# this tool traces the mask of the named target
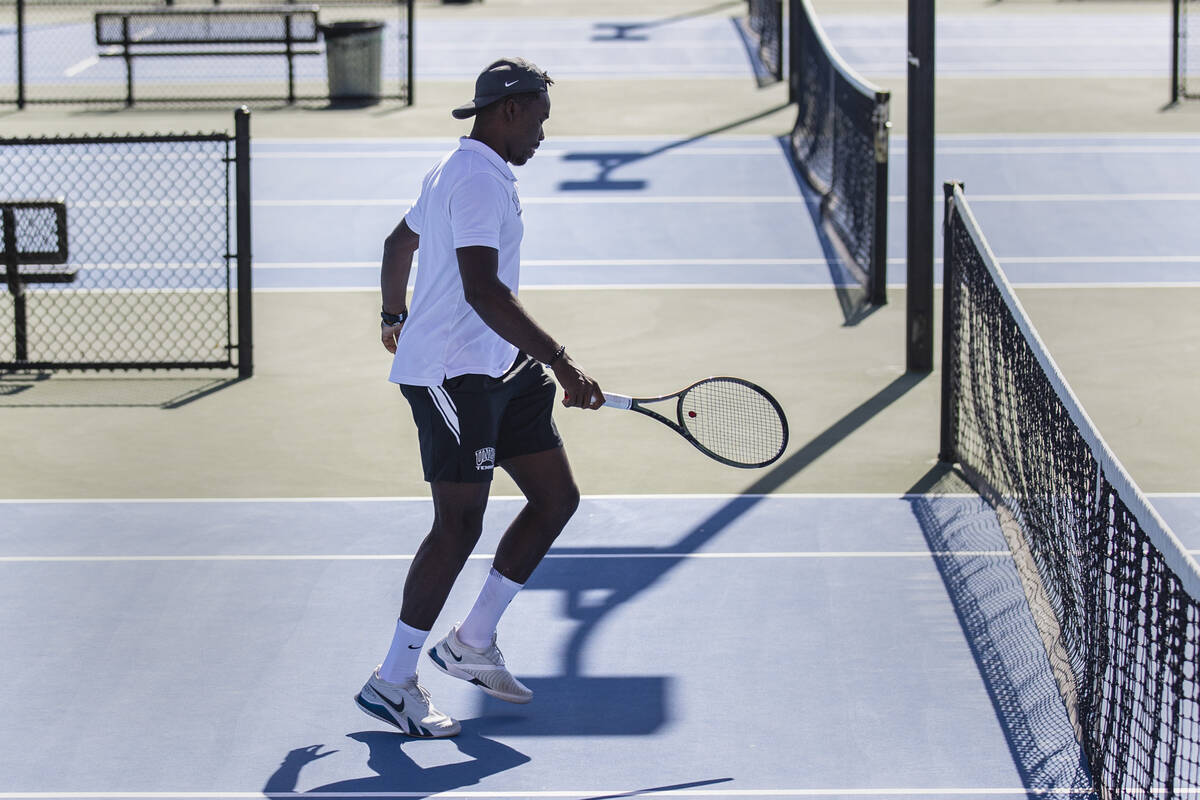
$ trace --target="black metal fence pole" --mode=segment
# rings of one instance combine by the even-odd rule
[[[928,372],[933,369],[934,331],[933,319],[934,279],[933,269],[934,207],[934,88],[935,0],[908,0],[908,128],[907,249],[907,369],[911,372]]]
[[[294,53],[292,19],[291,13],[284,14],[285,46],[287,64],[288,80],[288,104],[294,104],[296,100],[295,83]]]
[[[250,111],[244,106],[235,111],[235,184],[236,224],[238,365],[240,378],[250,378],[253,373],[252,277],[250,158]]]
[[[951,463],[957,460],[956,433],[953,419],[952,386],[953,361],[956,350],[953,338],[957,327],[953,321],[958,305],[958,283],[957,266],[954,262],[951,228],[951,218],[955,188],[962,188],[962,183],[948,181],[943,185],[944,203],[943,236],[943,281],[942,354],[940,431],[939,461]]]
[[[16,49],[17,91],[17,109],[24,109],[26,102],[25,71],[25,29],[24,18],[25,0],[16,0]]]
[[[126,67],[126,84],[127,82],[126,106],[132,106],[134,102],[133,87],[133,55],[131,51],[131,41],[129,33],[129,20],[128,16],[122,16],[122,44],[124,59]]]
[[[15,211],[6,205],[2,211],[3,238],[5,257],[6,277],[8,288],[13,300],[14,318],[15,362],[23,362],[28,360],[27,341],[26,299],[19,269],[19,255],[17,247]]]

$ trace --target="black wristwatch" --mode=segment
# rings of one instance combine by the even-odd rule
[[[393,314],[389,313],[384,310],[381,310],[381,316],[382,324],[393,326],[405,322],[408,316],[407,310],[403,311],[398,314]]]

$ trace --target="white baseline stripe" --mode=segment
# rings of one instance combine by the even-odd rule
[[[774,291],[781,290],[804,291],[829,291],[834,286],[829,283],[784,284],[777,283],[744,284],[690,283],[616,283],[594,284],[534,284],[521,287],[522,292],[617,291],[679,291],[683,290],[724,291]],[[1190,282],[1128,282],[1124,281],[1094,282],[1012,282],[1013,287],[1020,290],[1033,289],[1200,289],[1200,279]],[[378,285],[360,285],[333,287],[255,287],[255,293],[325,293],[378,292]],[[888,282],[888,288],[899,290],[906,288],[906,284],[899,282]]]
[[[767,204],[799,205],[820,203],[820,198],[794,195],[744,195],[679,196],[675,195],[654,196],[637,194],[623,195],[604,193],[572,194],[522,198],[522,205],[627,205],[667,204],[676,205],[714,204],[754,205]],[[1200,193],[1124,193],[1078,194],[975,194],[970,197],[971,203],[1100,202],[1200,202]],[[262,207],[408,207],[414,200],[403,198],[367,198],[325,199],[298,199],[255,200],[254,206]],[[165,203],[121,203],[125,205],[189,205],[185,201]],[[889,195],[889,203],[907,203],[907,195]],[[941,202],[943,198],[937,195],[932,201]]]
[[[522,267],[592,267],[741,266],[827,266],[828,259],[821,257],[805,258],[679,258],[657,259],[522,259]],[[1146,263],[1200,263],[1200,255],[1173,255],[1125,256],[1097,255],[1093,256],[1005,256],[1000,259],[1005,265],[1018,264],[1098,264],[1102,263],[1123,264]],[[379,268],[379,260],[366,261],[304,262],[256,262],[253,268],[265,270],[302,269]],[[91,268],[117,268],[140,267],[144,265],[99,264],[85,266]],[[892,257],[887,259],[888,264],[902,265],[907,263],[906,257]],[[934,263],[942,263],[942,258],[937,256]]]
[[[1121,144],[1105,145],[1095,144],[1074,146],[1066,145],[1019,145],[1015,146],[963,145],[952,145],[934,148],[937,155],[1055,155],[1130,154],[1200,154],[1200,145],[1178,144],[1151,144],[1143,145]],[[908,148],[902,145],[889,147],[889,155],[908,155]]]
[[[1108,193],[1084,194],[1080,193],[1066,194],[972,194],[969,199],[973,204],[991,202],[997,203],[1010,202],[1032,203],[1037,202],[1107,202],[1130,201],[1143,202],[1152,201],[1175,202],[1187,202],[1200,201],[1200,193]],[[904,195],[889,195],[889,203],[906,202],[908,198]],[[943,198],[939,196],[934,198],[935,202],[942,202]]]
[[[444,155],[445,151],[409,149],[405,150],[289,151],[254,152],[253,159],[293,160],[390,159],[409,159],[434,160]],[[768,156],[777,158],[783,155],[781,147],[711,147],[681,145],[675,148],[654,152],[653,156],[687,157],[696,156],[712,157],[717,156]],[[630,162],[641,160],[651,155],[651,152],[640,152],[635,149],[619,153],[595,153],[555,148],[539,148],[538,157],[562,157],[569,154],[581,162],[588,162],[594,156],[595,161],[620,161],[627,156]],[[448,143],[447,149],[453,146]],[[1200,152],[1200,146],[1195,151]]]
[[[119,800],[124,797],[139,800],[243,800],[268,797],[323,798],[470,798],[476,800],[520,798],[543,798],[568,800],[584,797],[728,798],[817,797],[887,797],[900,796],[931,797],[969,797],[1008,796],[1027,797],[1031,794],[1052,797],[1091,796],[1091,789],[1053,789],[1035,790],[1014,787],[986,788],[952,788],[944,787],[922,788],[897,787],[893,788],[734,789],[712,790],[683,789],[645,790],[602,789],[518,791],[473,791],[453,790],[433,793],[392,791],[365,792],[248,792],[0,792],[0,800]],[[1176,794],[1183,796],[1198,796],[1200,790],[1175,789]]]
[[[677,196],[619,195],[606,193],[574,193],[555,196],[521,198],[522,205],[673,204],[782,204],[798,205],[811,202],[804,197],[796,195],[770,196]],[[348,198],[344,199],[299,199],[255,200],[255,207],[377,207],[410,206],[414,200],[401,198],[384,198],[374,199]],[[820,198],[812,198],[812,204],[820,203]]]
[[[0,504],[164,504],[187,503],[325,503],[363,502],[370,503],[411,502],[430,502],[429,495],[392,497],[380,496],[261,497],[191,498],[113,498],[13,499],[0,499]],[[790,500],[871,499],[906,500],[929,496],[888,493],[782,493],[760,494],[714,493],[635,494],[584,494],[581,499],[590,501],[599,500],[729,500],[738,499],[771,500],[779,499]],[[489,501],[524,501],[525,497],[518,495],[492,495]],[[978,497],[973,493],[937,494],[938,497]]]
[[[811,559],[901,559],[940,557],[952,558],[965,557],[1011,557],[1011,551],[919,551],[867,551],[731,552],[697,552],[691,553],[645,552],[549,553],[544,558],[561,560],[626,559],[708,560]],[[307,561],[335,562],[344,561],[409,561],[416,557],[412,554],[198,554],[194,555],[173,555],[15,556],[0,556],[0,563],[122,563],[155,562],[274,562]],[[494,554],[471,554],[469,560],[489,562],[494,559]]]

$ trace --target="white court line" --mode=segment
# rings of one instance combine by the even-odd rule
[[[826,266],[829,262],[824,258],[682,258],[678,259],[522,259],[521,267],[609,267],[632,266],[642,267],[675,266]],[[379,268],[379,260],[368,261],[318,262],[271,262],[255,263],[253,267],[260,269]],[[905,259],[897,259],[897,263],[905,263]]]
[[[820,198],[807,199],[798,195],[752,196],[674,196],[622,195],[605,192],[595,193],[574,193],[557,196],[531,197],[521,197],[521,205],[568,205],[681,204],[783,204],[796,205],[808,203],[815,205],[821,203]],[[254,200],[255,207],[369,207],[411,206],[413,198],[347,198],[343,199],[304,199]]]
[[[1187,202],[1200,201],[1200,193],[1097,193],[1093,194],[1083,193],[1057,194],[970,194],[969,198],[972,203],[983,203],[990,202],[997,203],[1012,202],[1025,203],[1048,202],[1121,202],[1125,201],[1146,202],[1154,201],[1171,202]],[[889,195],[888,199],[889,203],[902,203],[907,201],[907,195]],[[940,204],[944,198],[939,195],[933,199]]]
[[[74,77],[80,73],[99,63],[100,59],[96,55],[80,61],[64,70],[64,77]]]
[[[1093,796],[1092,789],[1030,789],[1022,787],[977,788],[921,787],[877,788],[747,789],[701,790],[689,789],[640,790],[620,789],[491,791],[470,791],[456,790],[429,792],[380,791],[376,792],[186,792],[0,792],[0,800],[120,800],[127,797],[136,800],[248,800],[254,798],[294,797],[299,798],[469,798],[473,800],[539,798],[570,800],[588,797],[726,798],[819,797],[889,797],[893,796],[938,797],[1038,796],[1055,797]],[[1178,796],[1199,796],[1200,790],[1174,789]],[[1123,796],[1132,797],[1145,794],[1138,792]],[[1159,794],[1158,790],[1151,790],[1150,797]]]
[[[363,159],[397,159],[418,158],[424,160],[435,159],[445,154],[446,150],[384,150],[376,151],[365,150],[361,151],[288,151],[252,152],[252,159],[309,160]],[[778,146],[750,148],[721,148],[686,146],[652,154],[656,156],[739,156],[765,156],[780,157],[784,153]],[[634,151],[618,153],[589,153],[563,149],[539,148],[538,157],[562,157],[569,154],[578,157],[574,159],[584,164],[603,160],[601,156],[628,156],[630,164],[644,159],[651,154]],[[454,146],[448,143],[447,150]],[[587,158],[594,155],[595,159]]]
[[[316,503],[362,503],[429,502],[429,495],[392,497],[380,496],[249,497],[151,498],[76,498],[0,499],[0,505],[7,504],[171,504],[194,503],[238,504],[257,503],[267,504]],[[712,500],[805,500],[882,499],[903,501],[933,496],[921,494],[871,493],[777,493],[763,494],[715,493],[636,494],[621,493],[617,494],[583,494],[580,499],[588,501],[631,500],[671,500],[675,501]],[[522,495],[492,495],[489,501],[524,501]],[[979,495],[972,493],[940,493],[934,496],[947,498],[973,498]]]
[[[933,551],[832,551],[704,552],[677,553],[665,552],[640,552],[632,550],[628,552],[562,553],[549,552],[544,558],[562,560],[624,560],[628,559],[679,560],[846,559],[901,559],[941,557],[949,558],[970,557],[1012,557],[1009,550]],[[416,556],[412,554],[196,554],[192,555],[141,555],[131,556],[109,555],[79,556],[0,556],[0,564],[19,563],[128,563],[151,562],[281,562],[410,561]],[[468,555],[468,561],[494,561],[495,554],[480,553]]]
[[[782,204],[789,205],[820,205],[820,198],[794,195],[752,195],[682,196],[674,195],[652,196],[636,194],[626,195],[603,192],[549,196],[521,197],[521,205],[637,205],[660,204],[686,205],[703,204],[750,205]],[[974,203],[1146,202],[1200,202],[1200,193],[1180,193],[1030,194],[972,194],[969,199]],[[413,198],[365,198],[323,199],[302,199],[255,200],[255,207],[406,207],[412,204]],[[186,200],[167,203],[151,202],[127,202],[120,205],[190,205]],[[905,203],[908,199],[906,195],[889,195],[888,203]],[[930,201],[940,202],[944,199],[939,194]]]
[[[935,155],[1044,155],[1141,154],[1187,154],[1200,153],[1200,145],[1083,145],[1077,146],[1063,145],[1059,146],[1041,145],[1003,146],[974,146],[956,145],[940,147],[935,145]],[[908,148],[903,145],[890,147],[889,155],[908,155]]]

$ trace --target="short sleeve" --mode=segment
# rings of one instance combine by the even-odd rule
[[[410,230],[419,235],[423,226],[424,211],[426,203],[424,202],[425,192],[421,193],[402,218]]]
[[[474,172],[463,179],[454,189],[450,198],[450,217],[454,247],[485,246],[499,250],[501,228],[507,206],[511,201],[505,189],[497,179],[482,172]]]

